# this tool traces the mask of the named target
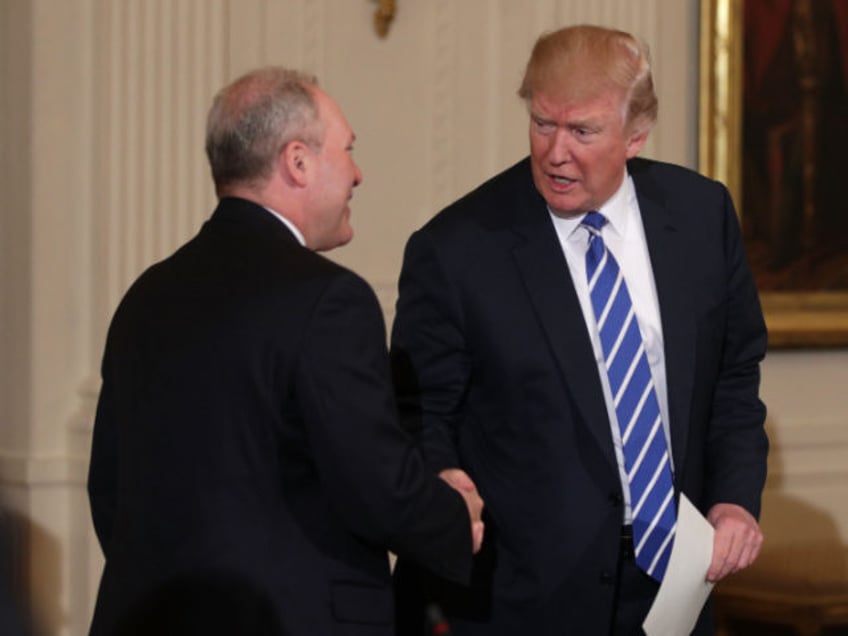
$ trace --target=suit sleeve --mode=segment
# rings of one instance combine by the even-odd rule
[[[109,345],[104,356],[103,375],[104,379],[99,396],[93,430],[92,445],[88,476],[88,493],[94,529],[103,553],[107,556],[112,533],[117,505],[117,450],[116,427],[111,407],[112,388],[107,378],[106,368]]]
[[[388,545],[396,554],[413,559],[442,576],[462,583],[470,576],[472,552],[470,522],[463,498],[423,465],[423,459],[410,436],[398,425],[396,404],[391,388],[384,322],[377,300],[367,283],[348,272],[332,281],[318,302],[301,346],[297,371],[298,397],[319,474],[335,509],[354,533],[367,540]]]
[[[716,503],[735,503],[749,510],[755,517],[759,516],[761,494],[766,478],[768,442],[764,427],[766,408],[759,398],[760,364],[766,353],[767,333],[755,284],[747,262],[737,216],[729,195],[724,189],[724,254],[727,280],[725,333],[718,377],[715,385],[708,441],[707,509]]]
[[[399,285],[399,295],[391,340],[391,363],[398,401],[405,427],[417,436],[428,462],[436,471],[461,465],[457,445],[458,428],[464,400],[470,378],[471,360],[463,333],[461,306],[454,286],[442,267],[432,240],[425,230],[412,235],[406,247]]]

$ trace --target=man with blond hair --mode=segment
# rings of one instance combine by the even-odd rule
[[[446,208],[410,238],[405,253],[392,338],[392,357],[399,396],[433,471],[463,467],[486,500],[487,538],[477,556],[470,590],[436,579],[402,559],[396,570],[400,634],[419,634],[425,604],[439,604],[456,636],[526,634],[536,636],[638,634],[667,567],[676,531],[676,511],[684,494],[715,528],[712,562],[704,577],[713,582],[754,562],[763,539],[757,520],[766,472],[765,408],[758,397],[759,365],[766,350],[766,331],[732,202],[724,186],[679,166],[638,158],[658,114],[647,49],[628,33],[595,26],[575,26],[544,35],[536,42],[519,91],[529,110],[530,155]],[[712,633],[709,605],[698,621],[695,634]]]

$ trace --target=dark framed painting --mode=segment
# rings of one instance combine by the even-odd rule
[[[727,184],[739,212],[746,248],[766,315],[771,347],[848,346],[848,160],[844,157],[848,149],[848,0],[701,0],[699,151],[699,170]]]

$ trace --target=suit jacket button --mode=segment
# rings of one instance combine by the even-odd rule
[[[614,576],[610,572],[604,571],[600,577],[600,583],[603,585],[612,585],[614,582]]]

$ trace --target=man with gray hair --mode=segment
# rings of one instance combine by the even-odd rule
[[[309,76],[279,68],[264,68],[237,79],[217,95],[209,113],[206,146],[219,204],[198,234],[169,257],[144,271],[123,298],[110,325],[102,366],[103,383],[96,414],[88,485],[93,523],[106,559],[91,634],[188,634],[389,635],[394,633],[388,550],[425,564],[447,578],[461,582],[469,577],[472,552],[482,542],[481,502],[468,478],[460,469],[431,473],[398,422],[390,380],[383,319],[374,293],[361,277],[315,253],[348,243],[352,237],[349,201],[362,176],[352,156],[354,135],[339,107]]]

